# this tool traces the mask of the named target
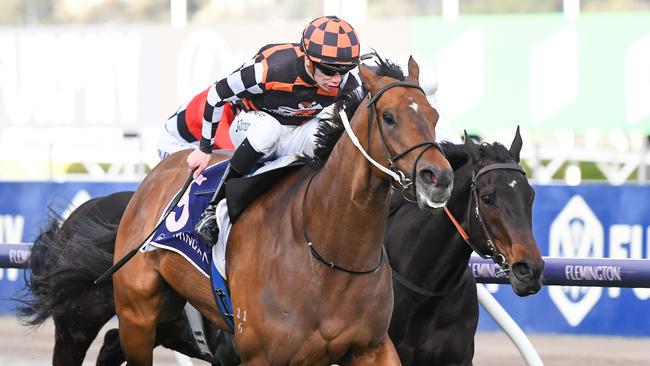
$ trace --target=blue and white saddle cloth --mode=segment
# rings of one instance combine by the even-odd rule
[[[171,211],[150,238],[148,245],[144,250],[151,250],[155,248],[160,248],[173,251],[183,256],[203,274],[209,278],[212,255],[212,248],[197,235],[194,230],[198,218],[208,205],[228,163],[223,162],[206,168],[202,175],[193,180],[175,207]],[[169,210],[168,206],[165,211]]]
[[[212,247],[203,241],[194,229],[196,222],[209,203],[225,171],[227,161],[209,167],[198,177],[193,180],[177,204],[169,213],[150,238],[148,244],[142,248],[146,251],[159,248],[173,251],[181,255],[197,268],[202,274],[211,279],[216,303],[222,315],[231,328],[234,329],[232,307],[228,288],[225,278],[225,240]],[[164,212],[169,211],[169,205]]]
[[[202,274],[211,279],[216,301],[222,314],[232,329],[232,307],[226,279],[226,246],[231,227],[231,223],[227,207],[227,200],[223,200],[217,205],[216,214],[220,231],[217,243],[211,247],[196,233],[194,229],[199,217],[208,205],[225,171],[228,162],[224,161],[206,168],[200,176],[193,180],[175,207],[171,208],[170,212],[142,249],[144,251],[154,250],[158,248],[174,251],[182,256],[196,267]],[[286,166],[295,161],[295,157],[291,156],[270,162],[263,166],[254,173],[255,175]],[[168,205],[164,212],[170,210]]]

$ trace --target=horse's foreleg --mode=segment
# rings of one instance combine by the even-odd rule
[[[377,347],[354,351],[345,362],[341,363],[348,366],[371,366],[375,365],[388,366],[400,366],[401,364],[400,360],[393,344],[388,335],[385,335],[384,339]]]

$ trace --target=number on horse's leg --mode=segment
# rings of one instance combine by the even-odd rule
[[[388,335],[385,335],[384,339],[381,344],[374,348],[365,349],[361,351],[353,352],[347,361],[342,363],[343,365],[350,366],[400,366],[401,364],[398,355],[394,346]]]

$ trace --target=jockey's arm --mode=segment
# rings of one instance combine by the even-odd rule
[[[263,84],[263,64],[254,58],[243,65],[232,73],[227,77],[216,82],[209,88],[204,111],[201,138],[199,147],[187,157],[188,168],[191,172],[195,167],[194,178],[198,177],[208,165],[216,132],[217,124],[221,118],[224,104],[228,102],[234,102],[253,95],[262,93],[264,89]]]

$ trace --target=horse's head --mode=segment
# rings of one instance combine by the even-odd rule
[[[418,83],[419,69],[417,64],[411,56],[408,63],[408,76],[404,77],[399,68],[380,59],[377,74],[364,65],[360,65],[360,74],[364,84],[370,92],[361,108],[367,107],[367,139],[371,156],[393,172],[393,179],[402,189],[411,191],[421,208],[444,206],[450,196],[453,183],[453,171],[435,141],[435,128],[439,117],[437,112],[430,104]],[[385,175],[377,170],[377,174]]]
[[[499,144],[475,144],[465,133],[465,147],[473,167],[473,176],[470,201],[471,201],[470,213],[472,217],[469,222],[471,232],[480,234],[484,237],[479,247],[474,249],[481,254],[493,257],[502,267],[510,267],[510,281],[514,291],[522,297],[538,292],[541,287],[540,278],[543,272],[544,263],[532,232],[532,207],[535,194],[519,164],[519,159],[522,142],[518,127],[515,137],[509,150]]]

